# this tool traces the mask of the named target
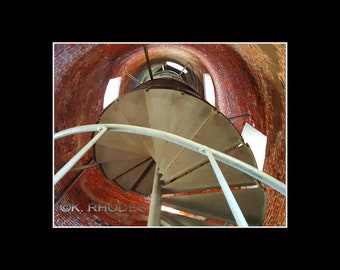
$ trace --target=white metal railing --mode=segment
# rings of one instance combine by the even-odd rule
[[[281,193],[286,196],[286,185],[278,180],[255,167],[248,164],[231,156],[206,146],[177,135],[164,131],[138,126],[122,124],[93,124],[91,125],[85,125],[67,129],[59,132],[54,135],[54,140],[57,140],[63,137],[75,134],[87,132],[98,132],[79,152],[54,175],[53,184],[57,184],[62,178],[99,139],[106,132],[121,132],[137,134],[152,137],[171,142],[201,154],[207,156],[228,203],[238,225],[243,226],[247,226],[247,223],[216,161],[217,160],[245,173],[251,176]]]

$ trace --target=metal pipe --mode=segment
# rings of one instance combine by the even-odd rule
[[[76,178],[74,179],[63,193],[54,203],[54,206],[58,205],[59,203],[68,192],[75,184],[81,177],[85,171],[86,170],[82,170]],[[91,164],[96,164],[94,160],[92,159],[90,163]]]
[[[77,154],[56,173],[53,180],[53,184],[56,185],[67,172],[73,167],[88,150],[95,144],[98,140],[107,130],[106,126],[99,125],[101,126],[98,127],[99,133],[90,140]]]
[[[231,122],[232,121],[239,119],[238,118],[246,117],[250,117],[250,114],[246,113],[248,114],[243,114],[236,116],[228,118]]]
[[[260,181],[276,190],[282,194],[286,196],[286,185],[273,177],[255,167],[252,166],[244,162],[233,157],[215,150],[212,151],[212,152],[217,160],[222,162],[255,178]]]
[[[147,47],[147,45],[143,45],[146,58],[149,71],[149,74],[152,81],[153,79],[153,77],[151,68],[149,60],[148,52]]]
[[[147,226],[160,226],[161,214],[161,198],[162,200],[161,187],[160,182],[161,174],[159,174],[159,169],[160,168],[156,167],[154,177],[153,186],[151,195],[151,199],[149,211],[148,220]]]
[[[58,139],[62,137],[83,132],[87,132],[96,131],[100,127],[106,127],[108,131],[117,132],[123,132],[136,134],[148,136],[168,141],[189,149],[196,152],[200,153],[200,149],[205,148],[210,151],[214,155],[215,159],[226,164],[251,176],[276,190],[282,194],[286,196],[286,185],[278,180],[255,167],[233,157],[206,146],[174,134],[159,130],[137,126],[122,124],[95,124],[93,125],[89,125],[71,128],[60,132],[54,135],[54,139]]]
[[[135,82],[139,85],[141,85],[141,83],[139,81],[126,71],[125,70],[126,75]]]
[[[224,177],[222,172],[215,159],[213,155],[210,151],[205,148],[201,148],[201,153],[205,154],[209,159],[210,163],[212,167],[226,199],[232,213],[238,226],[248,227],[248,224],[239,206]]]
[[[189,63],[188,61],[181,71],[179,75],[180,77],[184,71],[185,69],[186,71],[186,68]]]
[[[90,168],[98,166],[100,164],[98,164],[92,160],[91,163],[91,164],[86,165],[74,168],[71,169],[70,172],[79,171],[81,171],[79,170],[83,171]]]
[[[60,131],[54,134],[54,140],[57,140],[62,138],[68,136],[76,134],[84,133],[89,132],[94,132],[99,131],[105,127],[107,126],[103,124],[93,124],[91,125],[84,125],[75,127]]]

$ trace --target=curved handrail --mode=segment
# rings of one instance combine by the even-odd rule
[[[61,169],[58,172],[54,177],[54,185],[60,181],[60,180],[97,140],[107,131],[132,133],[152,137],[171,142],[189,149],[203,155],[207,155],[207,153],[212,153],[215,159],[249,175],[255,178],[286,196],[286,185],[273,177],[255,167],[224,153],[177,135],[167,132],[155,129],[138,126],[122,124],[93,124],[91,125],[85,125],[67,129],[54,134],[54,140],[67,136],[80,133],[100,131],[99,133],[75,156]]]

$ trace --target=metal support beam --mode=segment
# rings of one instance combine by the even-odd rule
[[[139,81],[126,71],[125,70],[125,74],[131,79],[139,85],[141,85],[141,83]]]
[[[98,164],[92,160],[90,163],[90,164],[74,168],[71,169],[70,172],[81,171],[91,168],[98,166],[100,164]]]
[[[99,125],[97,128],[99,132],[99,133],[90,140],[77,154],[56,173],[53,180],[53,184],[56,185],[69,170],[77,163],[80,159],[99,139],[107,130],[107,127],[103,125]]]
[[[234,196],[229,187],[227,182],[224,177],[222,172],[217,163],[212,153],[208,150],[204,148],[202,148],[200,152],[206,155],[209,159],[210,163],[212,167],[226,199],[232,213],[238,226],[247,227],[248,227],[248,224]]]
[[[159,169],[160,168],[156,167],[154,177],[153,186],[151,196],[151,200],[149,212],[148,221],[147,226],[160,226],[161,208],[161,198],[162,200],[161,187],[160,182],[161,174],[159,174]]]
[[[58,199],[54,202],[54,206],[58,205],[59,203],[68,192],[75,184],[81,177],[85,171],[85,169],[81,171],[75,179],[71,182],[67,188],[63,193],[64,194],[60,195]],[[86,166],[93,166],[90,164],[93,164],[97,166],[97,163],[92,159],[89,165]],[[72,171],[74,170],[69,170]]]
[[[147,64],[149,71],[150,79],[153,80],[153,76],[149,60],[148,52],[147,47],[147,45],[143,45],[146,58],[147,62]]]
[[[236,116],[228,118],[230,121],[234,121],[240,118],[245,117],[250,117],[250,114],[246,113],[248,114],[243,114]]]
[[[189,63],[188,61],[181,71],[179,75],[180,77],[184,71],[185,69],[186,71],[186,68]]]

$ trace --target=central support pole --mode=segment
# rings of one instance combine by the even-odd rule
[[[151,196],[151,200],[149,212],[148,221],[147,226],[160,226],[161,206],[161,198],[162,200],[161,187],[160,182],[161,174],[159,174],[159,169],[160,168],[156,167],[155,172],[153,186]]]

